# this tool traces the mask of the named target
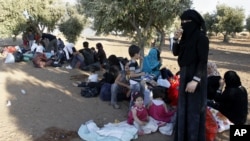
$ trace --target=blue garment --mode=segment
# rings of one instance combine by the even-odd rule
[[[147,56],[144,57],[142,71],[155,76],[155,78],[159,78],[158,77],[160,74],[160,68],[162,64],[161,64],[159,56],[160,56],[159,53],[158,49],[154,48],[151,48]]]

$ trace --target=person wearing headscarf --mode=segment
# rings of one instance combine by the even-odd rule
[[[214,100],[217,106],[218,107],[213,107],[220,111],[223,115],[224,115],[232,122],[236,125],[242,125],[246,123],[248,111],[248,94],[244,86],[242,86],[240,78],[236,72],[231,70],[228,71],[224,73],[224,79],[221,79],[220,83],[220,87]],[[225,85],[225,89],[223,90],[224,85]]]
[[[104,61],[107,59],[106,54],[103,48],[103,45],[101,43],[97,43],[96,45],[97,53],[97,58],[101,65],[103,65]]]
[[[207,91],[207,67],[209,47],[209,41],[206,35],[206,31],[204,19],[202,17],[196,10],[188,9],[180,16],[182,29],[175,32],[174,37],[173,50],[173,54],[178,57],[178,64],[180,68],[180,82],[178,98],[176,128],[175,137],[174,141],[202,141],[206,140],[205,135],[205,119],[206,113]]]
[[[144,57],[143,62],[142,71],[152,75],[155,77],[153,78],[158,78],[158,77],[160,74],[161,61],[160,60],[160,51],[156,48],[151,48],[147,56]]]
[[[208,100],[213,100],[216,94],[218,89],[219,89],[220,85],[219,80],[220,82],[221,78],[219,71],[217,69],[217,65],[213,62],[208,62],[207,65],[207,96]]]

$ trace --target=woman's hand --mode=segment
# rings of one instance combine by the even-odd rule
[[[186,87],[185,92],[192,93],[194,93],[198,84],[199,83],[193,80],[189,82],[188,82]]]
[[[177,29],[179,30],[175,31],[174,35],[174,39],[179,39],[181,36],[183,32],[183,29]]]
[[[224,79],[220,79],[219,84],[220,84],[219,89],[222,90],[225,84]]]

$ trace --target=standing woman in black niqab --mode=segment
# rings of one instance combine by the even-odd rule
[[[189,10],[184,11],[182,15],[180,16],[181,20],[181,25],[182,29],[176,32],[174,36],[173,50],[173,54],[178,57],[178,62],[180,69],[180,82],[178,100],[177,112],[177,116],[175,136],[175,141],[205,141],[205,120],[206,112],[207,90],[207,66],[209,46],[209,41],[206,35],[206,30],[204,21],[201,15],[197,11],[189,9]],[[181,37],[180,41],[177,40]]]

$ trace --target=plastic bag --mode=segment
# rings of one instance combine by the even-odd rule
[[[205,122],[206,128],[206,141],[213,141],[215,140],[218,129],[218,126],[215,119],[214,118],[210,110],[207,108],[206,111],[206,124]]]
[[[15,58],[13,54],[12,53],[8,53],[5,59],[5,62],[3,63],[15,63]]]

